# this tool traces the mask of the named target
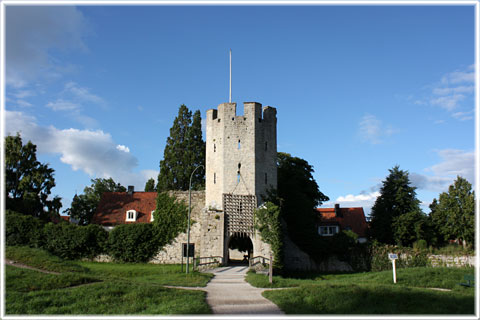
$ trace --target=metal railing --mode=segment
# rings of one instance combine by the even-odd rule
[[[220,256],[212,256],[208,257],[194,257],[193,260],[193,270],[199,269],[197,268],[200,266],[202,266],[214,264],[221,264],[223,258]]]

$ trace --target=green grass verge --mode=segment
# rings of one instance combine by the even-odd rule
[[[187,286],[194,287],[198,286],[204,288],[213,275],[208,273],[191,272],[188,274],[181,272],[181,265],[166,265],[139,263],[104,263],[80,261],[79,265],[90,270],[89,274],[103,279],[135,281],[141,283],[154,283],[160,285]]]
[[[475,273],[473,268],[409,268],[397,270],[397,284],[393,284],[392,271],[340,274],[306,274],[293,277],[273,276],[273,283],[269,285],[267,276],[253,273],[247,274],[247,281],[254,286],[267,288],[296,287],[291,289],[271,291],[264,291],[264,296],[274,302],[287,314],[473,314],[475,289],[457,285],[463,281],[463,275]],[[439,288],[453,290],[448,292],[438,291],[426,288]]]
[[[58,275],[41,273],[37,271],[8,266],[6,270],[6,313],[10,315],[64,314],[79,315],[85,314],[94,315],[108,314],[112,315],[135,314],[206,314],[212,313],[205,300],[206,292],[198,291],[164,288],[163,285],[186,286],[204,286],[213,275],[194,272],[187,275],[181,270],[179,265],[100,263],[81,261],[65,261],[42,250],[23,247],[7,247],[7,258],[41,269],[62,273]]]
[[[81,315],[85,314],[94,315],[155,314],[207,314],[211,312],[205,301],[205,293],[201,291],[195,291],[164,288],[160,286],[110,281],[106,281],[76,288],[35,291],[27,293],[12,292],[6,291],[6,314],[70,314]]]
[[[7,292],[12,291],[21,292],[25,292],[41,290],[47,290],[70,287],[99,281],[101,280],[95,278],[76,273],[63,273],[59,275],[53,274],[47,274],[36,271],[6,265],[6,288]]]
[[[5,258],[22,263],[29,266],[44,270],[58,272],[88,272],[88,269],[85,268],[72,261],[67,261],[51,254],[44,250],[40,249],[31,248],[23,246],[7,246],[5,249]]]
[[[266,291],[262,294],[275,303],[287,314],[374,314],[378,315],[387,314],[469,314],[474,315],[474,299],[473,292],[441,292],[432,290],[388,285],[358,285],[354,284],[346,285],[338,285],[326,284],[324,285],[308,285],[284,290]]]

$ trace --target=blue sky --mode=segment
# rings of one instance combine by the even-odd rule
[[[135,190],[143,190],[146,180],[157,175],[169,130],[181,104],[202,112],[228,101],[229,49],[233,52],[232,100],[238,104],[237,114],[243,114],[243,101],[255,101],[278,108],[278,150],[306,159],[315,168],[314,176],[321,189],[331,200],[324,206],[363,206],[368,213],[388,172],[395,164],[408,171],[421,201],[427,205],[460,175],[474,183],[475,138],[474,69],[474,6],[99,6],[93,6],[6,6],[5,134],[21,131],[23,138],[38,144],[38,158],[55,169],[56,186],[52,193],[63,197],[64,209],[68,207],[75,192],[81,193],[94,177],[111,177],[124,185],[135,185]]]

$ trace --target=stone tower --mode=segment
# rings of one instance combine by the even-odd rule
[[[277,178],[276,157],[277,153],[276,132],[276,109],[268,106],[262,108],[261,104],[254,102],[245,102],[244,107],[244,115],[236,116],[236,103],[224,103],[219,105],[217,109],[211,109],[207,111],[206,117],[206,189],[205,204],[208,212],[221,212],[224,220],[223,241],[223,256],[228,258],[228,247],[229,239],[233,236],[249,237],[252,242],[254,255],[266,255],[270,252],[267,244],[263,243],[253,227],[253,212],[263,201],[262,197],[268,189],[277,187]]]

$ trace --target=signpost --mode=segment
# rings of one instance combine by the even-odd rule
[[[393,282],[396,283],[396,271],[395,260],[399,258],[398,257],[397,254],[391,253],[390,254],[389,252],[388,257],[392,262],[393,270]]]

